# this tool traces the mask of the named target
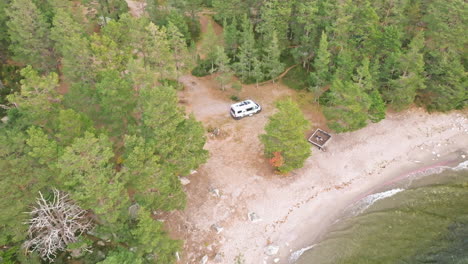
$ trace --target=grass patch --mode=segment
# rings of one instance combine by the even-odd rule
[[[287,86],[295,90],[304,90],[308,88],[310,86],[309,81],[309,73],[303,68],[299,66],[297,66],[289,71],[282,79],[283,83]]]
[[[177,90],[182,90],[184,88],[183,85],[176,80],[172,79],[163,79],[159,82],[164,86],[169,86],[176,89]]]

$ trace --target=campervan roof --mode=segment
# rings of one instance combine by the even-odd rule
[[[231,105],[231,108],[235,110],[235,111],[247,108],[255,105],[255,103],[251,100],[247,100]]]

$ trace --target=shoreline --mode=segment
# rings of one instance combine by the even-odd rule
[[[267,92],[263,89],[244,89],[241,96],[257,99],[264,109],[261,115],[236,121],[230,119],[226,107],[230,102],[212,83],[210,78],[196,78],[187,76],[181,79],[187,88],[178,95],[188,107],[187,111],[192,113],[208,128],[212,127],[221,128],[218,136],[209,135],[205,147],[210,153],[210,159],[197,170],[196,174],[187,177],[192,182],[184,187],[187,194],[187,206],[185,210],[169,213],[164,219],[173,237],[184,240],[184,252],[179,263],[208,264],[234,264],[236,258],[242,257],[244,264],[287,264],[291,253],[308,246],[322,237],[350,204],[368,194],[416,170],[446,161],[451,154],[460,156],[468,151],[468,124],[467,111],[455,111],[448,113],[428,113],[419,107],[396,113],[389,113],[386,119],[357,131],[332,135],[333,139],[327,147],[327,152],[322,152],[311,146],[312,156],[307,159],[303,167],[286,176],[275,175],[263,154],[263,147],[258,136],[263,133],[269,116],[275,111],[274,100],[294,93],[280,85],[271,85]],[[247,216],[252,213],[258,216],[259,221],[251,221]],[[316,124],[321,124],[320,117],[308,115],[312,122],[316,117]],[[269,246],[275,248],[274,252],[268,251]]]
[[[460,153],[454,152],[443,158],[443,161],[426,165],[428,164],[423,164],[423,166],[403,173],[396,177],[392,178],[373,187],[369,190],[364,192],[349,202],[349,204],[344,208],[339,216],[327,227],[326,231],[321,234],[319,238],[312,241],[306,246],[292,252],[287,259],[287,264],[295,264],[302,254],[311,249],[316,245],[320,243],[333,228],[337,223],[349,217],[360,214],[375,202],[381,198],[371,201],[364,209],[357,213],[349,211],[354,206],[367,197],[376,194],[381,194],[398,189],[399,190],[386,196],[383,199],[390,197],[401,191],[405,191],[407,189],[399,189],[403,186],[394,186],[390,188],[393,185],[402,185],[404,181],[408,180],[412,181],[421,179],[428,176],[441,173],[446,170],[454,170],[466,163],[468,159],[460,158]],[[463,168],[461,169],[465,170],[468,168]]]

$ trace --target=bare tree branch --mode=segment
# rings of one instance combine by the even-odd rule
[[[54,195],[52,200],[46,200],[40,191],[36,202],[37,206],[33,208],[31,212],[27,212],[32,216],[27,223],[29,227],[28,233],[29,239],[25,242],[23,246],[29,253],[35,251],[45,260],[54,261],[58,251],[62,251],[66,249],[67,245],[70,243],[76,242],[81,234],[93,228],[92,220],[87,215],[87,211],[83,210],[70,199],[67,194],[54,189],[53,191]]]

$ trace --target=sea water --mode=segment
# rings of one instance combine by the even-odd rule
[[[318,243],[310,247],[304,252],[296,252],[289,263],[304,264],[381,264],[390,263],[394,264],[413,263],[443,263],[464,264],[468,263],[468,171],[464,162],[456,170],[448,169],[439,173],[416,179],[408,179],[377,193],[369,195],[349,207],[344,218],[333,225],[330,232]]]

